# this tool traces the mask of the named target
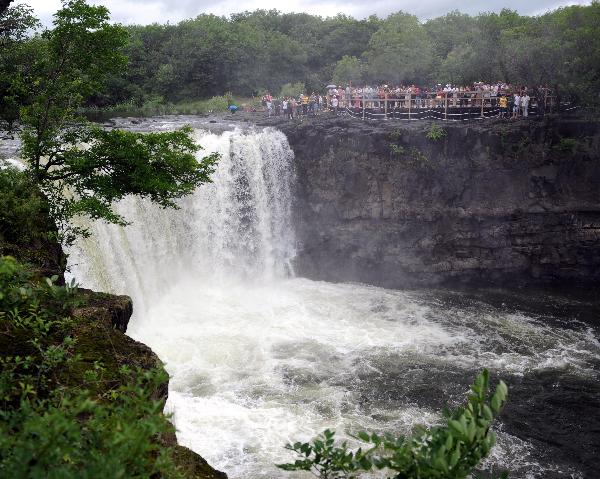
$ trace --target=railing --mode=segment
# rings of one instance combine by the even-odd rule
[[[442,94],[432,93],[422,94],[408,93],[391,96],[368,98],[361,96],[353,96],[349,99],[340,99],[337,110],[356,118],[367,119],[397,119],[410,121],[415,120],[434,119],[446,121],[455,121],[476,120],[500,116],[500,95],[494,95],[489,91],[470,91],[468,92],[449,92]],[[541,115],[556,109],[557,102],[555,97],[546,93],[540,101],[536,97],[532,97],[528,109],[528,115],[534,116]],[[336,109],[331,105],[331,98],[327,96],[327,108],[332,111]],[[513,115],[508,103],[505,111],[509,117]]]

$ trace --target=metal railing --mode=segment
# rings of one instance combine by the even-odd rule
[[[327,97],[327,108],[331,111],[336,110],[355,118],[368,119],[395,119],[411,121],[417,120],[434,119],[445,121],[460,121],[477,120],[499,116],[501,112],[500,103],[500,95],[494,95],[488,91],[471,91],[467,92],[450,92],[442,94],[434,93],[420,94],[408,93],[391,96],[369,98],[362,96],[354,96],[349,99],[340,99],[337,109],[332,106],[330,96]],[[556,109],[557,103],[555,96],[545,94],[541,101],[533,96],[528,107],[528,115],[534,116],[541,115]],[[513,115],[508,103],[505,111],[509,117]]]

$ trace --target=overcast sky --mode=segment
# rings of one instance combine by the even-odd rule
[[[536,15],[561,6],[577,4],[589,4],[591,1],[527,0],[399,0],[284,0],[227,0],[223,1],[213,0],[88,0],[92,3],[108,7],[115,21],[126,24],[146,24],[156,22],[164,23],[168,21],[175,23],[186,18],[191,18],[203,13],[222,15],[258,9],[277,9],[284,12],[304,12],[316,15],[331,16],[341,12],[359,18],[365,18],[372,14],[384,17],[393,12],[403,10],[425,19],[439,16],[453,10],[459,10],[466,13],[475,14],[484,11],[498,11],[505,7],[515,9],[523,14]],[[61,5],[60,0],[17,0],[17,3],[26,3],[34,8],[39,18],[48,26],[51,22],[52,15]]]

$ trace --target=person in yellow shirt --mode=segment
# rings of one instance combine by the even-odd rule
[[[501,119],[506,117],[508,112],[508,100],[505,94],[502,94],[502,95],[499,100],[500,114]]]
[[[308,108],[309,100],[309,96],[303,93],[301,101],[302,105],[302,112],[304,116],[307,116],[308,114]]]

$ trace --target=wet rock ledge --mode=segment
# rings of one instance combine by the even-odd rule
[[[146,370],[163,367],[162,362],[149,347],[132,339],[124,334],[133,311],[133,303],[129,296],[119,296],[80,289],[80,293],[84,299],[84,305],[76,309],[72,313],[77,325],[74,336],[77,351],[81,356],[81,372],[89,369],[97,361],[101,362],[106,369],[107,377],[104,382],[118,385],[120,378],[118,372],[120,367],[126,365],[133,369],[138,367]],[[214,469],[201,457],[185,447],[178,445],[174,429],[162,440],[162,445],[175,448],[173,458],[176,464],[185,475],[185,477],[203,479],[226,479],[227,475]],[[153,400],[167,400],[168,382],[164,382],[153,393]],[[69,371],[71,381],[77,384],[78,371]]]

